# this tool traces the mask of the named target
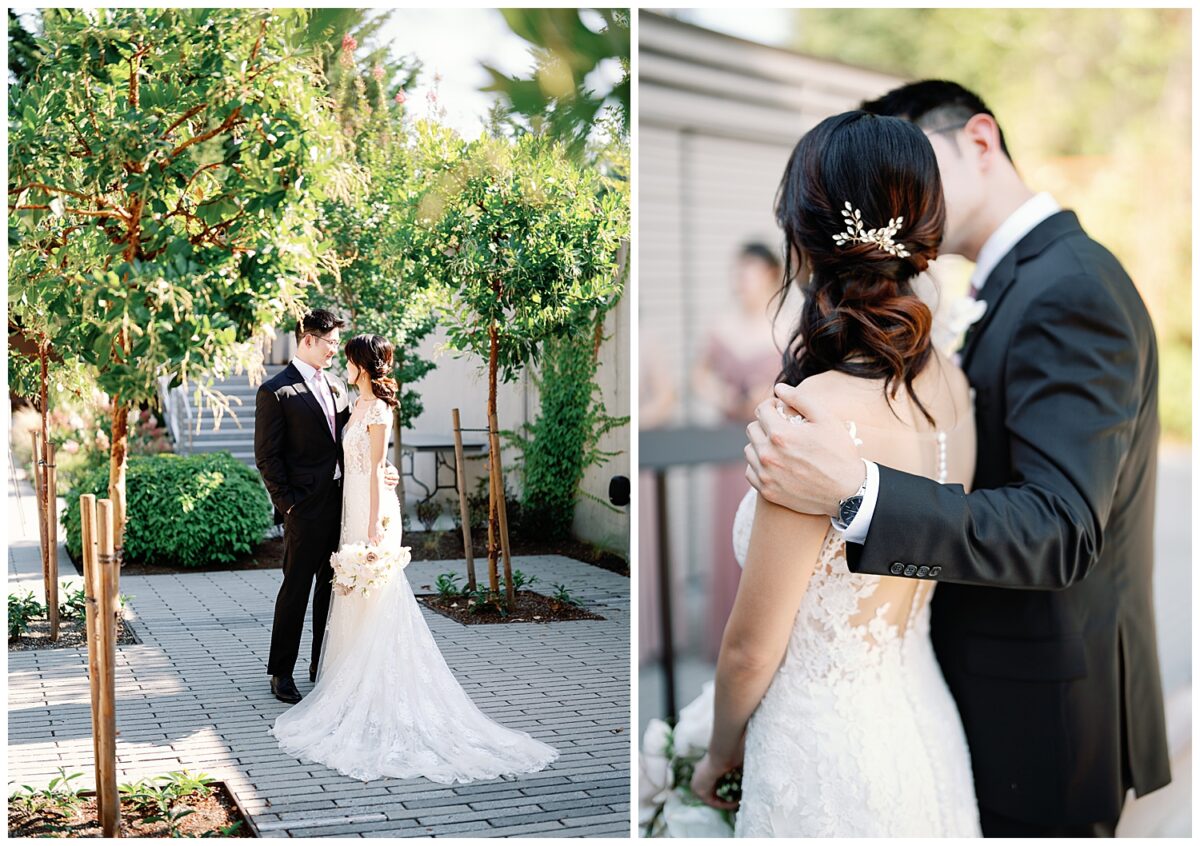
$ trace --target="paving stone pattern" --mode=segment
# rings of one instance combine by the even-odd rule
[[[120,591],[131,596],[131,621],[143,643],[119,647],[116,676],[119,780],[126,781],[186,767],[228,782],[264,836],[627,836],[631,833],[630,776],[629,579],[561,556],[527,556],[513,562],[544,585],[561,582],[606,620],[534,624],[464,626],[424,608],[424,613],[450,667],[479,707],[492,718],[556,746],[561,758],[540,773],[449,787],[421,779],[386,779],[364,783],[283,755],[266,729],[287,706],[271,697],[265,668],[273,603],[282,575],[274,570],[126,577]],[[21,784],[44,785],[60,768],[83,772],[88,787],[94,775],[85,651],[77,648],[9,653],[9,793]],[[32,491],[23,480],[9,489],[9,591],[41,588]],[[411,563],[406,573],[419,593],[446,570],[466,572],[461,561]],[[310,689],[306,674],[310,632],[306,629],[296,681],[303,694]],[[60,547],[60,580],[80,581]]]

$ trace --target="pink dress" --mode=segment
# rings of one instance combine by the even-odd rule
[[[732,609],[741,571],[729,541],[738,507],[750,487],[745,478],[745,463],[739,462],[715,466],[713,476],[715,488],[711,523],[712,541],[712,567],[709,580],[709,608],[705,647],[706,654],[714,661],[718,653],[724,628]],[[774,351],[762,352],[747,358],[741,356],[718,337],[712,336],[709,341],[703,359],[707,367],[720,379],[740,394],[757,403],[768,397],[750,396],[764,386],[772,384],[780,369],[781,355]],[[751,420],[727,416],[727,422],[747,425]]]

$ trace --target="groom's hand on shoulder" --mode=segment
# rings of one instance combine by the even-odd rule
[[[768,501],[801,513],[830,516],[836,514],[840,500],[854,495],[865,478],[865,467],[845,423],[824,404],[803,388],[780,384],[775,387],[776,396],[762,402],[756,407],[756,419],[747,428],[749,443],[745,449],[748,464],[746,475],[751,485]]]

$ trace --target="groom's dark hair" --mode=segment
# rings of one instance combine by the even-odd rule
[[[347,325],[345,321],[330,311],[323,309],[313,309],[306,312],[296,324],[295,333],[296,341],[300,342],[305,334],[312,334],[323,337],[336,328],[340,329]]]
[[[1002,129],[994,114],[978,95],[958,83],[944,80],[923,80],[899,87],[874,100],[862,102],[861,109],[877,115],[899,117],[914,122],[922,129],[937,131],[960,127],[977,114],[986,114],[996,121],[1002,153],[1011,160]]]

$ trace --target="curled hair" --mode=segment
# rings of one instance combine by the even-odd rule
[[[361,334],[352,338],[346,343],[345,352],[348,360],[369,375],[372,393],[392,409],[398,405],[398,384],[391,376],[394,349],[392,344],[382,336],[371,334]]]
[[[776,216],[786,241],[782,296],[804,270],[808,281],[799,283],[805,299],[798,324],[786,349],[779,381],[794,385],[813,375],[832,370],[867,379],[883,379],[885,391],[894,399],[902,384],[927,419],[933,420],[912,391],[912,382],[930,359],[932,314],[912,289],[911,281],[936,257],[942,238],[945,215],[942,188],[934,151],[920,129],[906,120],[853,111],[825,119],[798,141],[785,170],[777,197]],[[865,230],[883,228],[893,218],[904,218],[894,239],[909,255],[894,255],[874,243],[835,243],[834,235],[847,229],[842,214],[846,201],[861,212]]]

